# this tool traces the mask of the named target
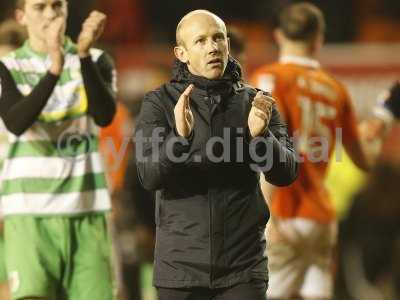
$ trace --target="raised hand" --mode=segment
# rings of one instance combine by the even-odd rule
[[[268,126],[272,113],[272,106],[275,102],[273,98],[264,94],[261,90],[256,95],[252,103],[252,107],[249,114],[248,121],[248,125],[252,138],[260,136],[264,133]]]
[[[195,85],[191,84],[186,89],[182,94],[178,100],[177,104],[175,106],[174,111],[176,126],[177,133],[181,136],[186,138],[190,136],[194,126],[194,118],[192,112],[190,108],[190,94]]]
[[[52,63],[50,68],[50,72],[58,76],[62,71],[64,63],[64,55],[62,47],[64,39],[65,28],[66,26],[66,21],[64,17],[61,16],[56,18],[52,21],[50,23],[45,30],[46,30],[46,38],[45,42],[46,42],[47,51],[51,59]]]
[[[92,11],[89,16],[84,22],[82,26],[82,29],[78,37],[77,46],[78,54],[81,58],[89,56],[89,51],[92,46],[96,42],[103,32],[107,18],[106,15],[98,11]]]

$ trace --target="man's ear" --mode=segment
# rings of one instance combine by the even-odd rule
[[[231,38],[227,37],[228,52],[228,56],[230,54],[230,50],[231,48],[230,43],[230,39]]]
[[[175,46],[174,49],[174,53],[177,59],[178,59],[183,63],[188,63],[188,57],[186,49],[182,46]]]
[[[285,37],[281,29],[278,28],[273,31],[273,33],[274,39],[277,44],[280,45],[284,42],[285,38]]]
[[[19,9],[16,9],[14,15],[16,20],[19,24],[24,26],[26,25],[25,18],[25,11],[21,9],[17,8]]]
[[[312,50],[315,52],[319,51],[322,47],[324,43],[324,34],[322,33],[318,33],[320,34],[317,34],[314,40],[314,42],[312,46],[313,48]]]

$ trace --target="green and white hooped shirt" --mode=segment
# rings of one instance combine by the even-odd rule
[[[0,175],[1,175],[1,171],[4,159],[6,157],[8,146],[8,139],[6,129],[4,124],[0,118]],[[1,176],[0,177],[0,198],[1,196]]]
[[[100,155],[98,149],[98,128],[91,117],[87,113],[88,103],[80,68],[80,60],[76,52],[76,46],[68,39],[65,44],[65,60],[64,69],[46,105],[38,119],[33,126],[20,136],[16,136],[8,132],[8,149],[1,173],[2,182],[1,189],[1,207],[3,215],[27,214],[36,215],[69,215],[110,210],[110,200]],[[34,52],[26,42],[25,45],[1,59],[2,63],[6,66],[23,95],[27,95],[46,73],[50,65],[49,57]],[[95,63],[104,52],[97,49],[91,49],[91,56]]]
[[[7,136],[6,129],[1,119],[0,120],[0,204],[1,202],[1,194],[2,196],[1,187],[2,185],[1,172],[4,160],[7,154],[8,144],[8,140]],[[0,209],[0,220],[2,216],[1,208]]]

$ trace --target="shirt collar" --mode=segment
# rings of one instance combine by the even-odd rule
[[[26,40],[23,46],[23,48],[29,55],[34,56],[45,59],[49,55],[46,53],[41,53],[34,50],[32,48],[30,45],[29,40]],[[75,46],[71,39],[67,36],[65,36],[65,38],[63,46],[65,53],[75,53],[76,51]]]

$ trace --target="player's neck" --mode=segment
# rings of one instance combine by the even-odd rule
[[[34,51],[39,53],[46,54],[47,52],[47,47],[45,42],[39,39],[33,37],[29,37],[29,45],[32,49]]]
[[[281,45],[280,52],[280,57],[289,56],[295,56],[308,58],[313,59],[315,59],[315,51],[313,51],[309,45],[297,43],[287,43],[289,44]]]

